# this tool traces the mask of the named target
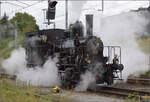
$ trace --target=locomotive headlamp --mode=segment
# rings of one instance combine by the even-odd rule
[[[56,38],[57,41],[59,39],[57,35]]]
[[[96,45],[99,46],[100,45],[98,41]]]
[[[72,28],[73,24],[70,24],[69,27],[70,31]]]
[[[96,38],[96,43],[100,43],[100,39],[98,38]]]
[[[89,65],[91,62],[90,58],[87,62]]]
[[[77,36],[75,37],[78,37],[78,33],[74,34]]]
[[[96,54],[97,56],[98,52],[97,50],[93,50],[92,52],[95,56]]]
[[[45,43],[47,40],[47,36],[43,35],[42,35],[42,39]]]
[[[86,60],[89,65],[91,62],[89,54],[87,54],[87,56]]]

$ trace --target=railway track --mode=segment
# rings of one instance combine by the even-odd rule
[[[140,78],[149,79],[150,79],[150,75],[141,75]]]
[[[127,83],[131,84],[135,84],[146,85],[150,85],[150,79],[144,78],[128,78],[127,81]]]
[[[4,73],[0,73],[0,79],[6,78],[7,79],[16,80],[16,75],[11,75]]]
[[[118,88],[113,87],[109,86],[97,86],[95,90],[88,90],[91,92],[95,92],[99,94],[102,94],[111,96],[115,96],[123,98],[130,97],[128,96],[136,97],[140,97],[142,99],[143,96],[150,96],[150,92],[140,91],[128,89]]]
[[[124,98],[129,96],[130,95],[135,96],[133,97],[141,96],[139,97],[146,96],[150,96],[150,91],[144,91],[136,90],[125,88],[120,88],[109,86],[97,86],[95,90],[93,90],[97,93],[102,93],[108,95],[114,95],[119,97],[123,97]],[[149,86],[150,84],[150,79],[145,76],[142,77],[128,78],[127,81],[128,84],[132,84],[133,86],[133,84],[138,85],[136,84],[143,85]]]
[[[99,94],[102,94],[100,93],[108,95],[113,95],[115,96],[124,98],[129,96],[130,95],[134,96],[132,97],[146,96],[150,96],[150,92],[143,91],[133,90],[129,89],[119,88],[108,86],[97,86],[96,89],[92,90],[90,89],[87,91],[92,92]],[[138,78],[128,78],[127,83],[134,84],[150,85],[150,79]],[[16,76],[14,75],[9,75],[4,73],[0,73],[0,78],[7,78],[12,80],[16,80]]]

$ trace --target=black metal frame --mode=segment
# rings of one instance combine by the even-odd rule
[[[115,54],[117,54],[119,58],[119,64],[121,64],[122,61],[121,61],[121,58],[122,57],[121,54],[122,52],[121,52],[121,47],[120,46],[104,46],[104,51],[105,51],[106,48],[108,52],[107,52],[107,57],[108,57],[109,61],[108,61],[108,64],[112,64],[112,59],[111,58],[114,57]],[[115,80],[122,80],[122,71],[119,70],[116,70],[113,72],[117,76],[117,78],[114,78]],[[119,49],[119,53],[116,53],[116,49]],[[104,53],[104,52],[103,53]],[[113,53],[112,53],[113,52]],[[113,54],[113,55],[112,54]],[[120,75],[119,75],[120,74]]]

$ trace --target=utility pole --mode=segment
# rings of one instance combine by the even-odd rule
[[[150,40],[149,42],[149,71],[150,69]],[[149,1],[149,8],[150,6],[150,0]],[[149,19],[150,21],[150,18]]]
[[[150,69],[150,40],[149,42],[149,71]]]
[[[0,20],[1,18],[1,2],[2,4],[1,0],[0,1]]]
[[[18,29],[17,22],[15,22],[15,47],[18,48]]]
[[[102,13],[104,10],[104,0],[102,0]]]
[[[66,20],[66,26],[65,24],[67,30],[68,28],[68,0],[66,0],[66,2],[65,3],[67,4],[65,4],[66,8],[65,12],[66,10],[65,14],[66,12],[66,16],[64,17],[66,17],[65,22]]]

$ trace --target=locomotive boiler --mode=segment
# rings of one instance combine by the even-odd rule
[[[65,29],[52,29],[42,30],[35,32],[31,32],[27,33],[26,49],[27,61],[27,66],[33,68],[37,66],[42,66],[50,56],[52,58],[58,57],[58,61],[56,64],[58,68],[58,72],[60,77],[62,86],[64,87],[68,87],[73,88],[78,84],[81,79],[81,75],[85,74],[88,71],[92,73],[95,78],[96,82],[96,84],[106,83],[109,85],[113,84],[114,79],[121,79],[121,74],[123,69],[123,65],[121,63],[121,47],[117,46],[104,46],[102,41],[101,38],[93,35],[93,15],[86,15],[86,33],[84,33],[84,27],[82,23],[83,22],[78,21],[71,25],[69,29],[63,30]],[[116,49],[119,49],[118,59],[118,63],[114,63],[111,58],[114,57],[116,53]],[[104,56],[104,50],[107,49],[106,53]]]

